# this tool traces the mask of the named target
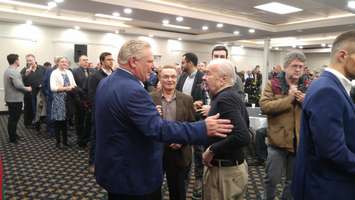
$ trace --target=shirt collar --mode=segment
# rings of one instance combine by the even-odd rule
[[[135,77],[139,82],[142,86],[143,88],[144,86],[143,82],[138,79],[139,78],[136,78],[137,77],[133,75],[133,73],[128,70],[121,67],[117,68],[126,72]]]
[[[351,81],[344,76],[343,74],[336,70],[332,68],[326,68],[325,70],[331,73],[337,77],[349,95],[350,97],[350,93],[352,85]]]
[[[105,68],[101,68],[103,72],[107,75],[110,75],[112,72],[112,70],[106,70]]]
[[[191,75],[188,74],[189,79],[190,78],[194,78],[196,76],[197,72],[197,70],[195,70],[195,71],[190,74]]]
[[[163,92],[161,92],[161,99],[165,99],[166,101],[166,99]],[[173,95],[172,100],[175,100],[176,98],[176,90]]]

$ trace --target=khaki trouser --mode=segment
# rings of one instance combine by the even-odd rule
[[[203,200],[242,200],[247,188],[248,178],[248,166],[245,160],[241,165],[237,166],[227,167],[213,167],[209,168],[205,167],[204,169],[203,184]]]

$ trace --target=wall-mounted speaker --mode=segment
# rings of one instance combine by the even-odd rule
[[[79,61],[79,57],[82,55],[87,55],[87,45],[85,44],[74,44],[74,62],[78,63],[77,62]]]

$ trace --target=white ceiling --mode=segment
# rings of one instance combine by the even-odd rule
[[[299,45],[313,45],[334,37],[338,32],[354,29],[355,21],[355,13],[346,7],[347,0],[278,0],[278,2],[294,6],[303,9],[303,11],[285,15],[281,15],[270,13],[253,8],[261,4],[271,2],[271,0],[158,0],[66,0],[56,8],[48,11],[24,6],[15,6],[0,0],[0,20],[19,22],[30,18],[34,23],[55,26],[71,27],[78,24],[84,29],[103,31],[110,31],[119,30],[128,34],[147,35],[153,34],[157,37],[168,38],[176,38],[180,37],[184,40],[211,43],[216,43],[220,42],[232,44],[242,44],[261,47],[265,38],[294,37]],[[132,17],[133,21],[127,22],[94,17],[95,13],[101,13],[109,15],[116,11],[120,12],[122,17]],[[172,24],[187,26],[192,28],[187,30],[165,27],[161,24],[163,19],[169,19]],[[18,0],[16,1],[46,5],[50,0]],[[133,13],[129,15],[122,13],[125,7],[133,8]],[[184,22],[178,22],[174,20],[178,16],[184,16]],[[224,23],[224,28],[217,28],[216,23]],[[209,26],[209,30],[204,31],[200,28],[204,25]],[[247,33],[250,28],[257,30],[254,34]],[[239,30],[240,36],[232,35],[235,30]],[[271,42],[275,46],[284,46],[284,44]],[[301,38],[311,38],[304,43]],[[284,43],[290,45],[289,40]]]

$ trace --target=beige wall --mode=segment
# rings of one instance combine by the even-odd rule
[[[88,44],[88,56],[91,62],[95,63],[98,62],[98,57],[101,52],[106,51],[111,52],[116,57],[118,51],[123,42],[130,39],[138,38],[138,36],[119,35],[108,33],[81,30],[79,31],[68,29],[51,27],[37,26],[33,26],[29,27],[23,24],[19,24],[0,22],[0,42],[1,46],[0,51],[1,58],[0,59],[0,80],[0,110],[6,110],[3,99],[3,86],[2,75],[5,69],[8,65],[6,59],[6,55],[10,53],[16,53],[20,55],[20,62],[24,67],[24,56],[29,53],[33,53],[37,58],[38,63],[42,64],[47,61],[52,61],[54,56],[67,56],[73,63],[74,44]],[[208,44],[197,43],[182,41],[144,37],[143,39],[151,43],[155,55],[161,55],[160,65],[171,64],[176,62],[180,63],[181,55],[187,52],[193,52],[197,54],[199,58],[199,62],[210,60],[210,52],[214,45]],[[238,70],[246,70],[251,69],[256,65],[262,66],[264,62],[263,50],[246,48],[241,49],[232,47],[230,49],[231,60],[238,66]],[[282,57],[280,52],[271,52],[269,62],[271,67],[281,62]],[[72,67],[76,66],[74,62]]]

